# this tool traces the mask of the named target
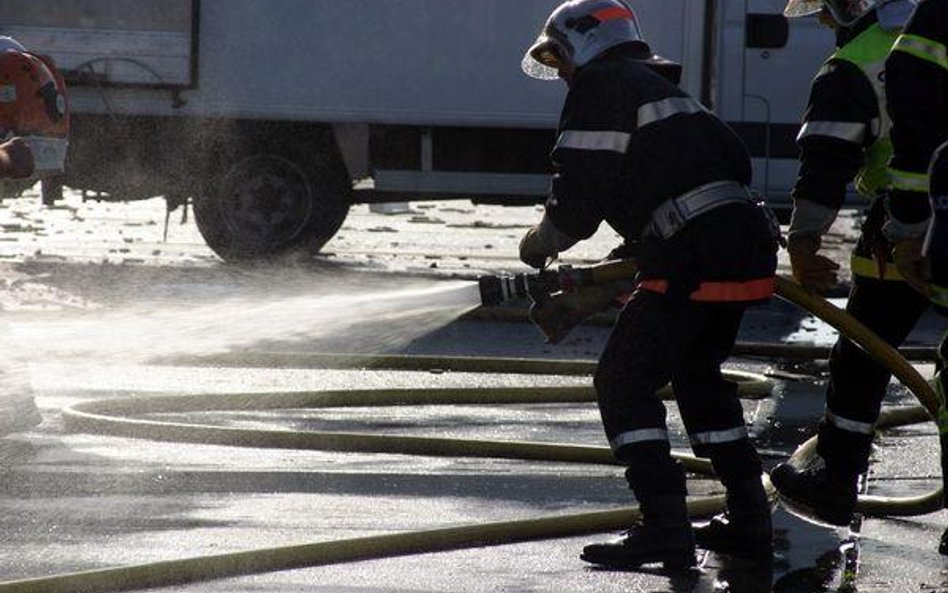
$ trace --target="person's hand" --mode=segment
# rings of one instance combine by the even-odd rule
[[[928,259],[923,254],[924,236],[895,241],[892,250],[892,258],[901,276],[914,288],[926,296],[931,292],[929,283],[930,273],[930,265]]]
[[[527,231],[520,241],[519,250],[519,256],[522,262],[533,268],[542,269],[546,266],[548,258],[556,258],[557,252],[550,252],[550,248],[542,239],[536,227],[533,227]]]
[[[31,149],[19,136],[0,144],[0,178],[8,177],[11,178],[25,178],[31,176],[34,170],[34,161]]]
[[[837,283],[837,273],[840,267],[837,263],[826,257],[819,254],[820,242],[819,237],[807,235],[793,235],[789,236],[787,248],[794,277],[803,287],[822,294]]]

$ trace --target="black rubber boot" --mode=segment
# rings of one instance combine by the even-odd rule
[[[661,563],[666,570],[680,570],[696,565],[694,535],[687,513],[685,475],[682,466],[670,457],[667,444],[652,444],[635,446],[627,458],[628,467],[626,477],[639,503],[642,514],[642,524],[633,527],[620,537],[606,542],[588,545],[583,550],[580,558],[588,562],[610,568],[631,569],[647,564]]]
[[[671,571],[687,569],[696,565],[694,535],[687,516],[685,496],[663,496],[641,503],[643,521],[641,525],[633,527],[620,537],[610,541],[585,546],[580,557],[584,561],[610,568],[633,569],[646,564],[661,563],[665,569]]]
[[[829,470],[819,456],[815,456],[813,462],[805,467],[799,467],[789,462],[779,464],[771,471],[771,479],[781,498],[789,507],[828,524],[838,526],[847,526],[851,523],[856,506],[858,490],[858,476],[850,473]]]
[[[941,537],[939,548],[939,553],[942,555],[948,556],[948,528],[943,533]]]
[[[761,564],[773,562],[771,505],[760,479],[740,481],[727,487],[726,510],[724,514],[716,516],[706,525],[695,527],[694,531],[697,546],[704,549],[745,559]]]

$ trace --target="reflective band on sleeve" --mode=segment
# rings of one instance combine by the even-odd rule
[[[929,191],[929,178],[928,174],[910,172],[889,167],[888,174],[893,189],[926,193]]]
[[[823,136],[830,137],[853,143],[860,144],[865,140],[867,128],[866,124],[853,122],[810,121],[803,124],[797,137],[797,141],[810,136]]]
[[[596,151],[601,150],[625,153],[631,138],[629,133],[614,131],[587,131],[567,130],[562,132],[557,140],[555,148],[565,148]]]
[[[861,422],[840,417],[827,409],[825,415],[826,419],[829,423],[842,430],[855,433],[871,435],[875,433],[875,425],[872,423]]]
[[[624,432],[618,435],[610,441],[610,446],[614,451],[625,445],[642,442],[651,441],[669,441],[667,430],[659,428],[650,428]]]
[[[773,294],[775,286],[775,277],[760,279],[742,282],[701,282],[698,289],[690,294],[690,299],[694,301],[711,302],[730,302],[755,301],[770,298]],[[638,286],[643,289],[663,294],[668,290],[668,281],[660,279],[647,279],[640,282]]]
[[[932,63],[944,69],[948,69],[948,52],[945,45],[929,39],[920,36],[909,34],[902,34],[897,39],[891,51],[900,51]]]
[[[639,107],[638,112],[638,129],[648,125],[675,115],[682,114],[691,114],[705,111],[705,108],[699,103],[693,99],[688,97],[671,97],[666,99],[645,104]]]
[[[711,445],[732,442],[748,438],[748,432],[745,426],[724,430],[710,431],[688,435],[693,445]]]

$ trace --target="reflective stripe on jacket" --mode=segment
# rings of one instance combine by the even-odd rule
[[[889,199],[890,214],[898,221],[909,225],[925,221],[931,213],[928,195],[930,187],[929,166],[936,148],[948,138],[948,33],[948,3],[943,0],[924,0],[919,3],[904,30],[895,43],[886,65],[886,91],[889,98],[888,106],[893,122],[891,137],[894,150],[889,169],[891,188]]]
[[[557,140],[550,157],[555,170],[545,212],[558,230],[578,240],[590,237],[605,221],[630,245],[638,245],[636,258],[642,277],[669,281],[668,298],[687,297],[702,281],[741,282],[774,277],[775,249],[766,219],[751,202],[725,205],[688,220],[681,230],[668,238],[645,232],[657,207],[704,185],[730,181],[737,187],[747,186],[751,179],[751,161],[744,143],[725,123],[694,99],[619,46],[580,68],[572,78],[559,123]]]
[[[804,122],[799,138],[814,133],[833,137],[865,147],[864,163],[854,178],[855,187],[860,194],[872,198],[887,184],[886,169],[892,150],[889,134],[891,124],[887,110],[884,80],[885,61],[897,37],[897,33],[884,30],[876,23],[860,33],[851,41],[836,51],[828,61],[846,61],[858,67],[875,94],[877,105],[877,116],[867,122]]]
[[[800,133],[797,140],[801,152],[799,176],[792,193],[794,200],[806,200],[836,211],[843,205],[849,183],[855,182],[859,191],[871,199],[885,182],[889,143],[887,139],[889,121],[886,114],[882,74],[885,58],[896,38],[896,34],[887,32],[879,27],[874,11],[852,27],[840,30],[837,41],[839,49],[828,58],[812,82]]]

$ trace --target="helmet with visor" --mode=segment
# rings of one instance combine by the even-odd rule
[[[680,65],[653,54],[642,36],[636,16],[631,7],[622,0],[570,0],[557,7],[547,20],[539,36],[525,54],[521,65],[523,72],[532,77],[545,80],[555,79],[565,71],[581,68],[608,49],[623,44],[632,44],[641,55],[643,61],[648,63],[676,82],[680,74]]]
[[[783,11],[784,16],[792,18],[817,14],[826,9],[835,22],[841,26],[849,26],[881,4],[880,0],[789,0]]]

